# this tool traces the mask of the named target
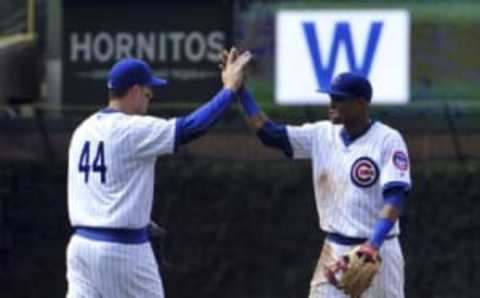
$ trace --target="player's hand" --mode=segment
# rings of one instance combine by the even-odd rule
[[[224,49],[221,51],[220,58],[219,68],[222,72],[224,70],[228,60],[230,52],[226,49]],[[238,57],[241,52],[237,49],[236,48],[232,48],[233,51],[233,49],[236,50],[232,53],[233,55],[233,61],[235,61]]]
[[[227,62],[228,57],[229,53],[230,52],[225,49],[223,49],[220,55],[220,61],[219,66],[218,64],[220,70],[223,71]],[[237,58],[236,56],[235,59]]]
[[[222,54],[222,62],[221,66],[222,70],[222,79],[224,88],[228,88],[234,90],[232,91],[237,91],[243,84],[246,72],[246,68],[250,61],[252,57],[251,53],[248,50],[240,54],[236,48],[232,48],[226,55],[225,50]],[[224,63],[223,59],[227,59]],[[227,58],[223,58],[224,55]]]
[[[361,294],[368,289],[380,267],[381,259],[378,252],[378,249],[369,243],[367,243],[357,246],[348,253],[344,255],[332,265],[327,267],[324,274],[329,281],[331,283],[344,292],[354,298],[360,297]]]

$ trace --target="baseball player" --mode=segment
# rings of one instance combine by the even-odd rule
[[[320,228],[327,233],[316,270],[311,281],[310,298],[330,297],[395,298],[404,297],[404,262],[398,238],[400,232],[398,220],[407,193],[411,187],[408,152],[404,140],[398,131],[369,117],[369,106],[372,96],[372,87],[367,79],[353,73],[342,73],[333,80],[329,89],[321,91],[329,94],[331,101],[328,112],[329,120],[303,124],[299,126],[283,125],[273,122],[259,109],[250,93],[243,87],[240,92],[242,105],[251,125],[256,129],[257,135],[264,145],[281,149],[288,158],[311,160],[316,204],[320,222]]]
[[[120,61],[113,66],[108,76],[109,104],[83,121],[74,131],[69,148],[68,183],[68,209],[70,222],[75,231],[67,246],[67,265],[68,297],[108,298],[135,297],[164,297],[164,291],[156,261],[149,242],[147,228],[150,220],[153,198],[154,170],[157,156],[174,153],[180,145],[186,144],[201,135],[216,122],[235,99],[235,93],[243,81],[246,67],[251,57],[247,51],[234,61],[230,58],[237,55],[233,49],[222,73],[223,88],[209,101],[187,116],[170,119],[144,116],[153,97],[152,87],[167,84],[163,79],[155,77],[149,65],[140,60],[129,58]]]

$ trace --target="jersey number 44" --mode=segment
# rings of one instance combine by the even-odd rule
[[[80,156],[78,167],[79,171],[84,173],[84,182],[88,184],[90,171],[97,172],[100,174],[100,180],[102,184],[106,184],[106,176],[107,168],[105,164],[104,142],[102,141],[99,142],[95,151],[95,156],[92,164],[90,158],[91,154],[90,153],[91,141],[86,141],[83,146]]]

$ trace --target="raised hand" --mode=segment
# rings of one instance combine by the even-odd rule
[[[245,78],[246,68],[250,61],[252,57],[251,53],[248,50],[240,54],[239,53],[236,48],[232,48],[229,52],[223,51],[222,54],[222,63],[220,66],[222,70],[222,80],[224,88],[228,88],[236,91],[242,86]]]

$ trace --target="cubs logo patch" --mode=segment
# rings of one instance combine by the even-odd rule
[[[364,188],[372,186],[378,180],[379,176],[379,169],[375,162],[371,158],[367,157],[361,157],[356,160],[353,164],[351,170],[351,179],[354,184],[359,187],[363,187]]]
[[[401,151],[395,151],[393,155],[393,164],[399,169],[403,171],[407,170],[409,166],[409,161],[407,156],[405,152]]]

